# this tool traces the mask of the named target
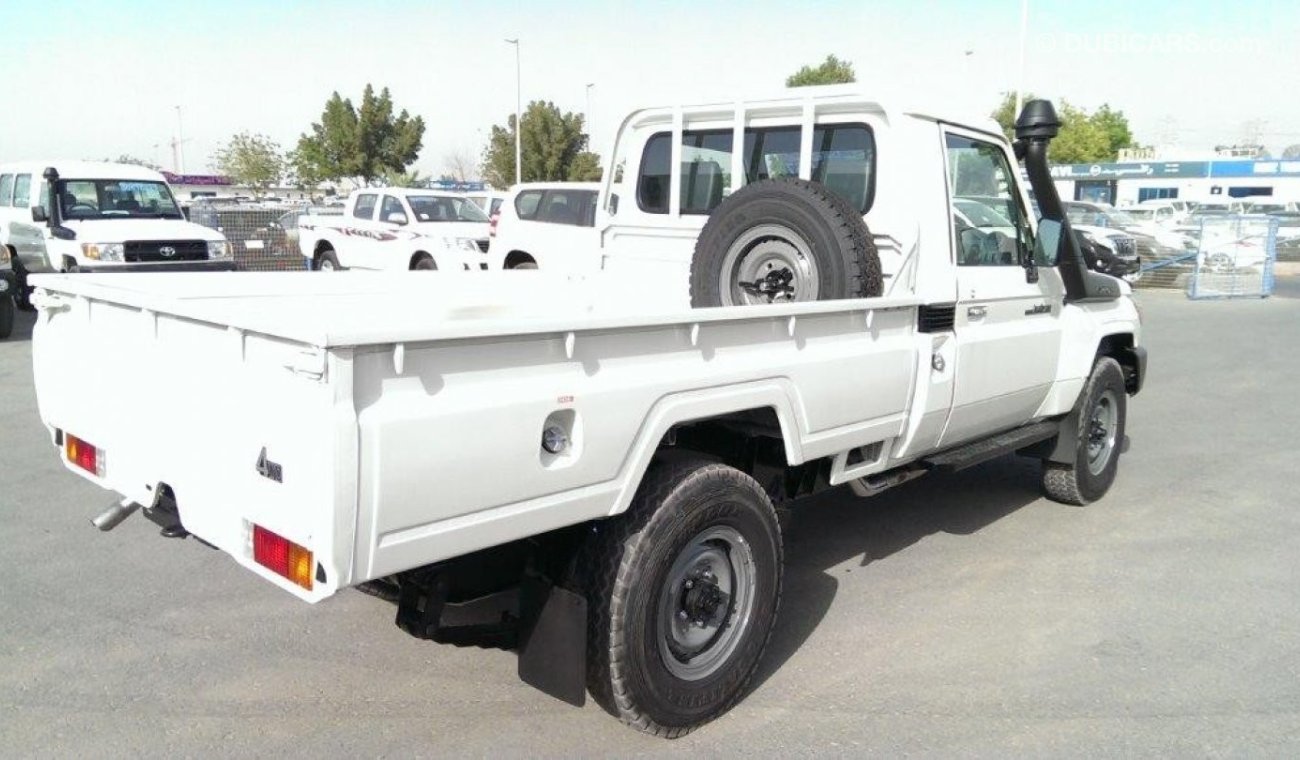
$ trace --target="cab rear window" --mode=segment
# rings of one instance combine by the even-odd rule
[[[839,194],[864,213],[870,208],[874,193],[875,147],[873,134],[866,124],[816,125],[813,135],[811,178]],[[687,130],[682,134],[680,205],[682,214],[708,214],[720,203],[726,192],[735,187],[731,176],[734,137],[731,130]],[[742,148],[746,182],[800,175],[800,126],[746,129]],[[668,213],[671,181],[672,132],[659,132],[645,143],[636,194],[640,208],[647,213]]]

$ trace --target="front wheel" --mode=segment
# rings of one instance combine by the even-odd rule
[[[1059,502],[1083,506],[1103,497],[1115,479],[1124,438],[1127,396],[1123,371],[1113,358],[1103,357],[1097,361],[1080,397],[1078,428],[1074,444],[1074,460],[1068,463],[1044,462],[1042,485],[1048,497]]]
[[[647,732],[673,739],[723,714],[743,696],[769,640],[779,603],[783,561],[780,530],[770,499],[754,479],[736,469],[699,457],[687,455],[653,463],[627,513],[602,525],[590,539],[582,566],[589,603],[588,687],[597,702],[626,723]]]
[[[319,254],[317,258],[317,271],[332,272],[340,270],[339,262],[336,255],[332,249],[326,249]]]

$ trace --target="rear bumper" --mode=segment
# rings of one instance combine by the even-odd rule
[[[185,272],[208,271],[234,271],[238,268],[233,260],[219,260],[217,261],[190,261],[170,263],[129,263],[94,265],[79,265],[75,271],[88,273],[115,272]]]

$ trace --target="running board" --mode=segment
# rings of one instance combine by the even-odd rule
[[[1051,438],[1059,433],[1060,427],[1059,421],[1045,421],[1032,424],[927,457],[922,460],[922,464],[939,471],[956,472],[980,463],[997,458]]]

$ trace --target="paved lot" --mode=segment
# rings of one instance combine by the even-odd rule
[[[42,437],[34,403],[26,338],[0,343],[0,446],[6,452],[0,510],[0,749],[3,756],[323,756],[724,754],[785,755],[1076,756],[1080,755],[1295,756],[1300,750],[1300,451],[1300,283],[1290,279],[1267,301],[1188,302],[1178,293],[1143,292],[1152,368],[1147,388],[1130,406],[1130,449],[1110,497],[1086,509],[1063,507],[1038,497],[1035,466],[1009,458],[950,477],[932,477],[866,502],[836,491],[809,503],[791,530],[785,608],[756,690],[726,718],[671,744],[632,732],[593,707],[571,709],[518,683],[509,652],[458,649],[411,640],[392,625],[390,605],[352,591],[314,607],[299,602],[194,542],[160,539],[153,525],[136,516],[108,535],[93,531],[87,520],[110,496],[64,471]]]

